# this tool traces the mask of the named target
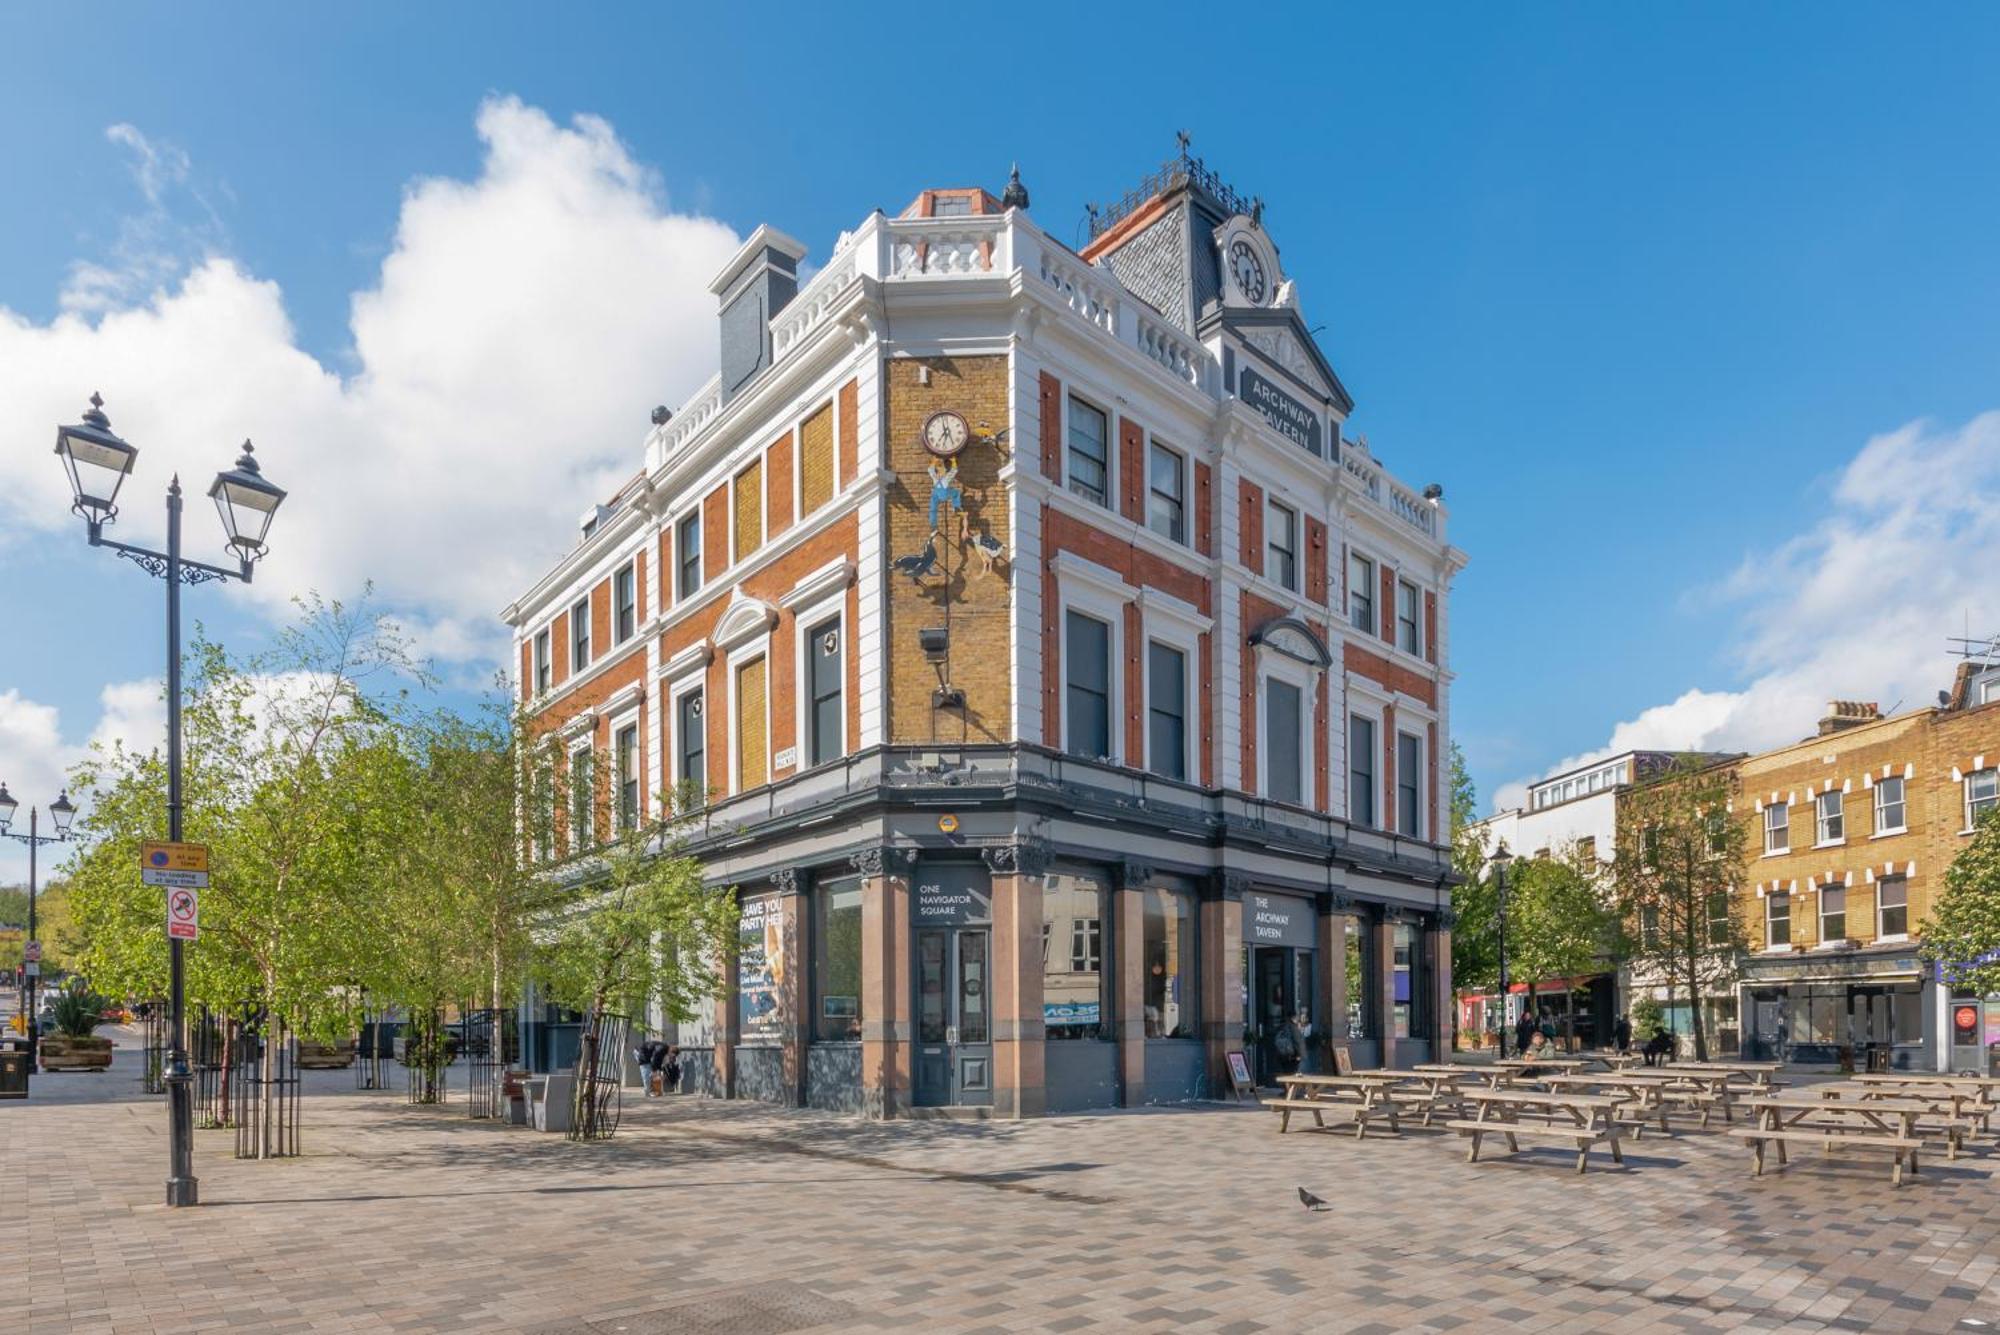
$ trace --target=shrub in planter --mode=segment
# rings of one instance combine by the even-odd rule
[[[94,1029],[101,1021],[108,1003],[105,998],[82,989],[68,989],[58,995],[50,1008],[55,1032],[40,1040],[38,1045],[43,1071],[105,1069],[112,1063],[111,1039],[94,1037]]]

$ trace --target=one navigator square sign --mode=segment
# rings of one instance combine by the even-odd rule
[[[1256,371],[1245,367],[1239,377],[1239,396],[1258,411],[1281,434],[1316,456],[1324,455],[1321,419],[1313,409],[1285,392]]]
[[[912,921],[915,926],[960,926],[991,921],[991,874],[980,864],[929,863],[920,867],[912,885]]]

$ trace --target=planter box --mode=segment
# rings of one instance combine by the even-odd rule
[[[112,1059],[112,1041],[107,1038],[74,1038],[58,1035],[51,1035],[41,1039],[38,1045],[42,1070],[46,1072],[81,1070],[103,1070],[110,1066]]]
[[[297,1064],[302,1069],[343,1069],[351,1066],[355,1058],[357,1045],[354,1040],[341,1040],[334,1043],[315,1043],[302,1041],[297,1044]]]

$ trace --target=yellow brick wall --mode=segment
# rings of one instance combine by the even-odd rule
[[[738,474],[735,481],[733,560],[740,561],[756,551],[763,541],[763,472],[760,460]]]
[[[1752,950],[1766,947],[1766,906],[1755,887],[1797,881],[1791,907],[1791,943],[1807,947],[1821,943],[1819,894],[1806,891],[1809,878],[1823,880],[1829,873],[1847,878],[1845,936],[1865,945],[1876,940],[1878,904],[1869,872],[1880,877],[1892,863],[1898,873],[1915,864],[1907,877],[1909,935],[1916,940],[1951,859],[1964,844],[1962,792],[1949,773],[1958,752],[2000,757],[2000,705],[1950,714],[1927,710],[1901,715],[1746,759],[1737,768],[1742,782],[1734,816],[1743,824],[1746,841],[1746,883],[1738,894]],[[1873,789],[1867,781],[1886,772],[1905,779],[1905,833],[1876,835]],[[1833,791],[1846,790],[1842,800],[1844,839],[1839,844],[1815,848],[1817,826],[1814,799],[1830,783]],[[1790,795],[1788,853],[1764,856],[1764,825],[1757,801],[1769,803],[1774,794],[1781,803]]]
[[[804,421],[800,433],[800,481],[802,514],[810,514],[831,499],[833,492],[834,468],[833,413],[830,403]]]
[[[767,689],[768,671],[765,659],[760,657],[738,668],[736,686],[737,731],[736,745],[737,789],[743,791],[765,784],[769,779],[768,708]]]
[[[1011,738],[1009,579],[1040,577],[1036,571],[1018,575],[1004,560],[988,575],[968,542],[961,541],[955,517],[941,511],[937,571],[919,588],[906,576],[891,570],[886,623],[889,687],[889,739],[896,743],[1003,741]],[[922,425],[932,413],[947,408],[961,413],[974,433],[997,432],[1007,425],[1008,360],[1004,356],[889,359],[886,364],[886,453],[896,480],[887,491],[888,556],[920,554],[927,538],[931,482],[926,470],[932,460],[919,439]],[[974,439],[957,457],[964,512],[972,533],[986,532],[1004,545],[1011,545],[1004,487],[997,474],[1007,458],[996,446]],[[924,657],[916,636],[919,628],[945,625],[945,591],[950,590],[951,682],[966,692],[966,710],[931,710],[938,672]]]

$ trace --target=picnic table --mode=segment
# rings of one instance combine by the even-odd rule
[[[1753,1085],[1761,1087],[1770,1085],[1775,1074],[1782,1069],[1781,1064],[1775,1062],[1679,1061],[1666,1063],[1663,1069],[1670,1071],[1682,1071],[1724,1073],[1743,1078]]]
[[[1594,1053],[1595,1059],[1601,1062],[1610,1070],[1621,1071],[1642,1064],[1644,1060],[1643,1054],[1635,1052],[1607,1052]]]
[[[1278,1077],[1285,1093],[1278,1099],[1263,1099],[1263,1105],[1280,1113],[1280,1134],[1288,1130],[1290,1117],[1297,1112],[1311,1112],[1316,1129],[1325,1129],[1327,1115],[1354,1122],[1357,1140],[1364,1139],[1369,1121],[1385,1117],[1392,1132],[1400,1134],[1395,1101],[1390,1092],[1405,1079],[1405,1072],[1363,1072],[1346,1075],[1289,1075]]]
[[[1751,1097],[1747,1102],[1755,1124],[1731,1129],[1728,1134],[1750,1141],[1753,1149],[1754,1177],[1763,1175],[1767,1143],[1775,1144],[1780,1165],[1787,1163],[1786,1141],[1820,1142],[1824,1155],[1830,1155],[1834,1146],[1867,1150],[1886,1150],[1892,1154],[1892,1185],[1902,1185],[1906,1163],[1910,1176],[1918,1173],[1918,1153],[1923,1144],[1916,1134],[1917,1119],[1930,1113],[1930,1104],[1923,1100],[1843,1098],[1820,1091],[1800,1091],[1792,1094]]]
[[[1489,1084],[1493,1087],[1506,1087],[1522,1079],[1535,1080],[1545,1073],[1568,1074],[1590,1065],[1588,1058],[1548,1057],[1521,1057],[1496,1060],[1484,1069],[1490,1073]]]
[[[1914,1097],[1940,1097],[1945,1090],[1965,1095],[1954,1111],[1954,1116],[1964,1116],[1976,1120],[1981,1131],[1990,1130],[1991,1116],[2000,1109],[2000,1077],[1989,1077],[1933,1073],[1858,1074],[1850,1079],[1859,1086],[1899,1091]]]
[[[1423,1115],[1421,1125],[1429,1128],[1437,1111],[1446,1107],[1461,1114],[1465,1111],[1460,1082],[1479,1079],[1480,1067],[1441,1063],[1417,1064],[1408,1071],[1405,1085],[1394,1093],[1394,1097],[1414,1111],[1421,1107]]]
[[[1657,1119],[1662,1134],[1670,1132],[1667,1117],[1667,1107],[1670,1097],[1680,1092],[1680,1083],[1674,1077],[1653,1071],[1614,1071],[1598,1073],[1585,1072],[1550,1076],[1545,1082],[1550,1088],[1568,1091],[1604,1091],[1621,1102],[1619,1111],[1630,1125],[1635,1139],[1641,1139],[1646,1122]]]
[[[1956,1159],[1968,1132],[1986,1130],[1993,1106],[1984,1100],[1984,1091],[1958,1086],[1933,1083],[1911,1086],[1856,1081],[1851,1084],[1820,1085],[1815,1091],[1829,1101],[1857,1101],[1870,1104],[1895,1102],[1924,1104],[1926,1125],[1917,1129],[1936,1130],[1945,1137],[1948,1159]]]
[[[1578,1174],[1585,1172],[1590,1148],[1601,1141],[1608,1143],[1614,1162],[1623,1163],[1619,1142],[1620,1128],[1616,1115],[1624,1100],[1607,1096],[1548,1091],[1486,1088],[1465,1090],[1464,1099],[1477,1107],[1473,1118],[1450,1121],[1447,1126],[1471,1137],[1467,1163],[1477,1162],[1483,1136],[1504,1135],[1510,1153],[1519,1152],[1518,1136],[1537,1136],[1570,1142],[1576,1148]]]

